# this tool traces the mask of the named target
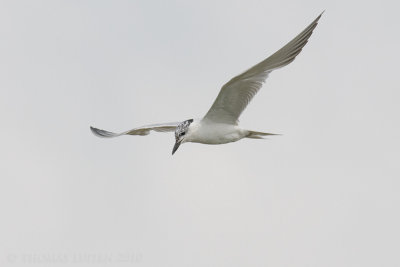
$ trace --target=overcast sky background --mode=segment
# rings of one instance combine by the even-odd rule
[[[0,1],[0,118],[1,122],[0,161],[0,266],[7,266],[157,266],[400,266],[400,176],[399,157],[400,143],[399,32],[398,1],[259,1]],[[174,135],[157,133],[144,137],[122,137],[110,140],[96,138],[89,130],[90,125],[114,131],[122,131],[149,123],[176,121],[203,117],[225,82],[270,55],[295,36],[317,17],[322,10],[326,10],[308,44],[292,64],[271,74],[265,85],[240,118],[242,127],[284,134],[265,140],[245,140],[221,146],[185,144],[171,157]]]

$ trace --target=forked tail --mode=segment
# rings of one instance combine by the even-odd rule
[[[281,134],[268,133],[253,131],[249,131],[249,133],[246,137],[246,138],[259,139],[264,139],[265,136],[279,135]]]

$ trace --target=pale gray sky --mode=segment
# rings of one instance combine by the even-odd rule
[[[2,123],[0,159],[2,163],[0,171],[0,266],[248,266],[400,266],[400,232],[399,102],[400,96],[398,70],[400,39],[399,33],[398,1],[274,1],[1,1],[0,7],[0,118]],[[89,125],[119,131],[150,123],[177,121],[203,116],[224,83],[277,50],[304,28],[323,10],[327,10],[305,49],[292,64],[271,74],[265,85],[241,117],[241,122],[245,128],[284,134],[264,141],[248,139],[226,145],[214,146],[185,143],[172,157],[173,134],[155,134],[145,137],[124,137],[108,140],[97,138],[89,131]]]

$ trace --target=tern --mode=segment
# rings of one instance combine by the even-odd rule
[[[115,133],[91,127],[89,128],[96,136],[109,138],[124,135],[148,135],[151,131],[162,132],[175,132],[175,144],[172,151],[172,155],[175,153],[180,145],[186,142],[190,142],[206,144],[224,144],[237,141],[244,138],[263,139],[263,137],[276,134],[248,130],[239,127],[239,117],[252,99],[260,89],[268,76],[274,70],[283,67],[292,62],[301,51],[308,41],[319,20],[323,13],[323,11],[314,21],[292,40],[276,52],[267,58],[241,74],[233,78],[224,85],[222,87],[217,97],[211,107],[203,118],[199,119],[189,119],[182,122],[177,122],[153,124],[135,128],[131,130],[120,133]]]

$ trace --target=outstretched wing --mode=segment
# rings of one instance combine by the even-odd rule
[[[123,135],[140,135],[142,136],[147,135],[151,132],[149,131],[164,132],[173,132],[179,124],[179,122],[173,122],[169,123],[165,123],[148,125],[132,129],[132,130],[127,131],[120,133],[115,133],[107,131],[92,127],[90,127],[91,131],[97,136],[106,138],[115,137]]]
[[[238,124],[238,119],[245,108],[262,86],[271,71],[287,65],[292,62],[306,44],[314,29],[317,25],[322,13],[312,22],[312,23],[291,41],[268,58],[241,74],[233,78],[221,88],[220,92],[210,109],[203,119],[221,123]]]

